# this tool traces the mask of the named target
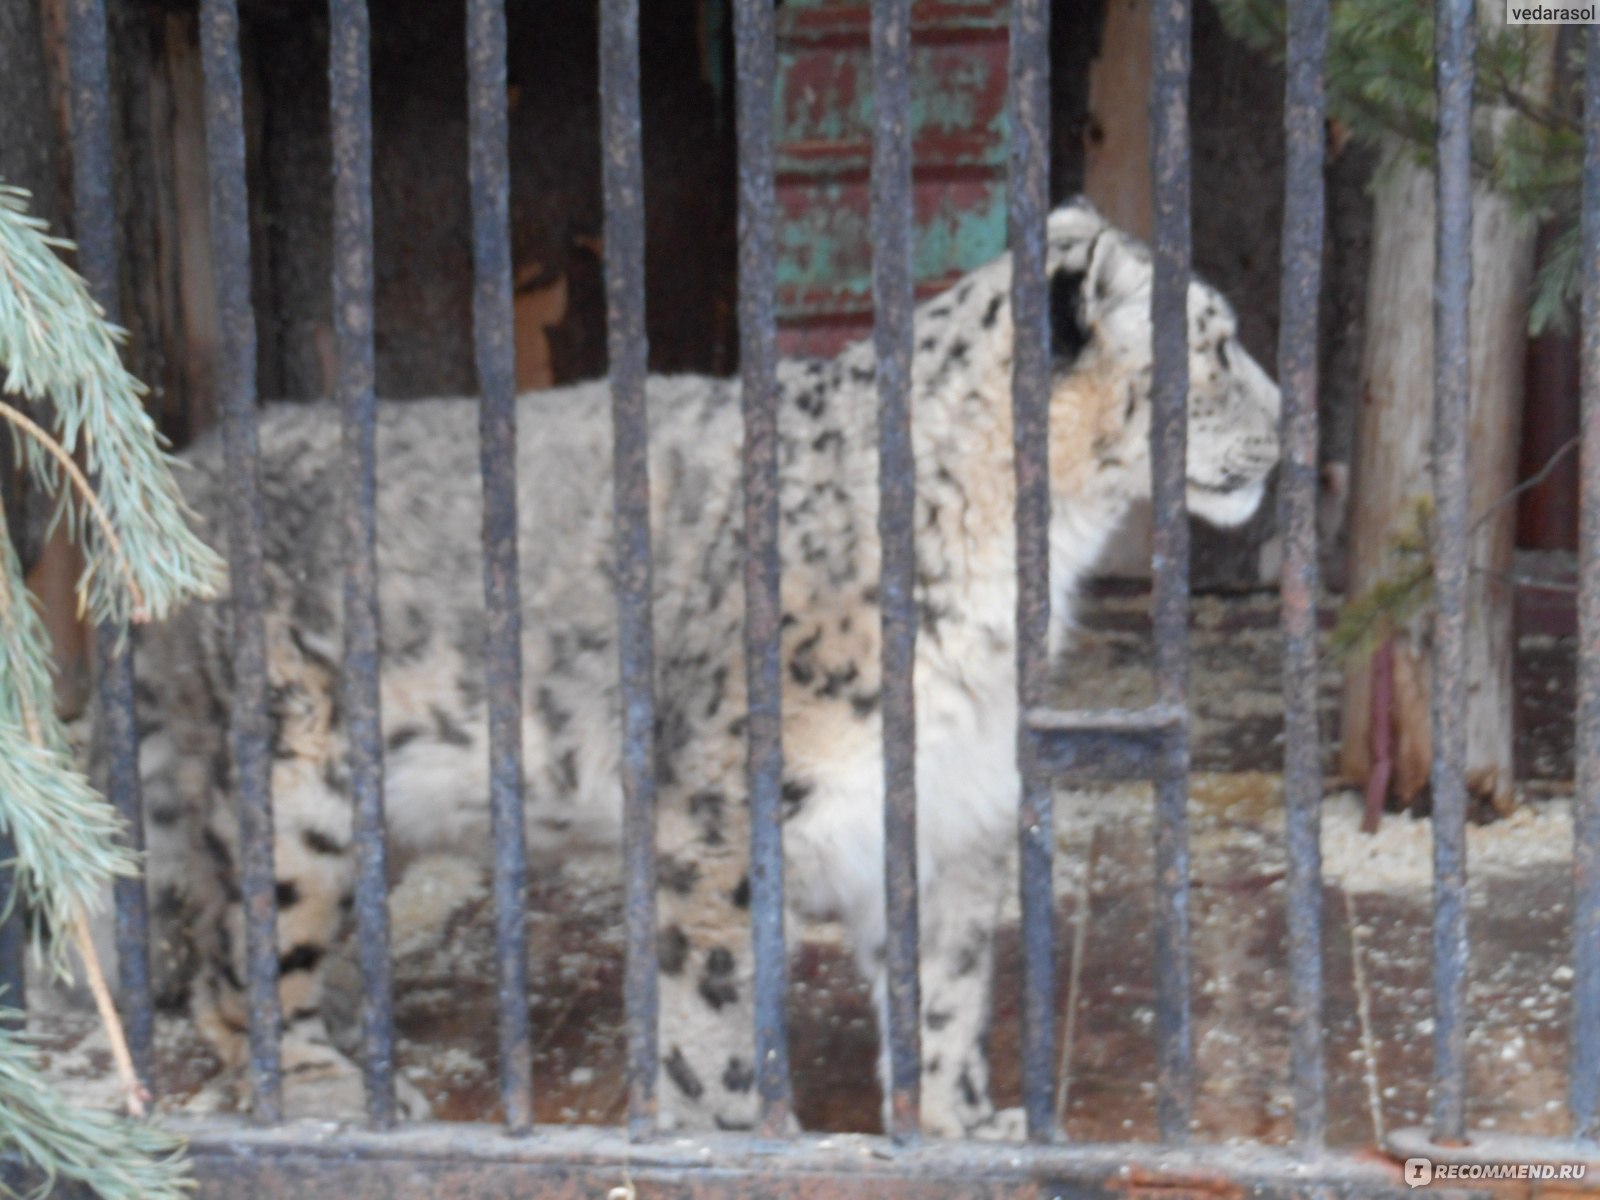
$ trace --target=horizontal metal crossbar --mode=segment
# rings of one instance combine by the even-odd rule
[[[312,1121],[268,1127],[216,1119],[175,1123],[190,1139],[202,1197],[338,1195],[347,1200],[511,1196],[592,1200],[624,1187],[652,1199],[741,1200],[756,1195],[794,1200],[829,1197],[982,1200],[1014,1197],[1197,1196],[1293,1197],[1311,1194],[1330,1197],[1398,1196],[1405,1193],[1398,1164],[1347,1154],[1299,1157],[1282,1148],[1208,1147],[1202,1149],[1136,1144],[1026,1146],[937,1140],[906,1148],[883,1138],[851,1135],[760,1140],[728,1133],[629,1142],[616,1131],[588,1127],[540,1126],[532,1136],[516,1137],[488,1125],[430,1123],[395,1132],[377,1132]]]
[[[1443,1144],[1433,1140],[1430,1129],[1417,1126],[1391,1130],[1383,1141],[1384,1150],[1397,1161],[1426,1157],[1432,1165],[1445,1164],[1538,1168],[1557,1167],[1558,1172],[1543,1176],[1562,1190],[1600,1191],[1600,1144],[1585,1139],[1488,1133],[1475,1129],[1468,1142],[1460,1145]],[[1565,1179],[1559,1173],[1561,1166],[1583,1170],[1583,1179]]]
[[[1159,778],[1179,767],[1173,758],[1182,747],[1187,728],[1187,714],[1181,706],[1158,704],[1136,709],[1079,710],[1029,709],[1025,724],[1035,740],[1040,763],[1055,776],[1069,782],[1110,782]]]

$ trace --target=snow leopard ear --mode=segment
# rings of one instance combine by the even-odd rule
[[[1052,272],[1049,281],[1049,310],[1052,362],[1058,370],[1069,366],[1077,360],[1093,337],[1092,327],[1085,318],[1083,299],[1086,271],[1063,266]]]
[[[1151,272],[1149,253],[1142,245],[1111,228],[1098,235],[1090,249],[1084,292],[1084,310],[1091,324],[1099,316],[1135,299],[1141,299],[1147,295]]]

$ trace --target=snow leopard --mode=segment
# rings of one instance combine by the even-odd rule
[[[1021,1127],[1016,1110],[995,1110],[985,1053],[996,920],[1013,851],[1019,797],[1010,255],[1002,255],[916,307],[910,384],[915,472],[915,697],[923,1129],[944,1136],[1013,1136]],[[738,380],[654,375],[647,381],[655,665],[661,1122],[669,1128],[751,1128],[756,1119],[748,867],[741,452],[743,421]],[[805,921],[837,920],[882,1009],[886,991],[876,370],[870,339],[827,359],[778,363],[784,872],[791,945]],[[358,1072],[328,1041],[321,968],[350,911],[354,869],[339,677],[342,631],[339,414],[330,403],[266,405],[259,422],[283,1047],[286,1081]],[[380,403],[375,434],[384,790],[392,858],[453,844],[487,855],[489,799],[477,411],[469,398]],[[522,395],[516,402],[525,816],[530,845],[615,853],[621,836],[620,695],[614,578],[611,392],[604,380]],[[1077,590],[1133,502],[1151,494],[1151,253],[1080,199],[1048,216],[1051,654],[1065,653]],[[230,1065],[245,1060],[244,945],[233,772],[228,751],[230,608],[223,597],[142,632],[135,647],[149,864],[160,941],[192,944],[191,1002],[196,1020]],[[1279,389],[1238,340],[1233,309],[1214,288],[1195,278],[1188,287],[1187,509],[1218,526],[1236,526],[1255,513],[1279,454]],[[219,545],[229,479],[215,438],[186,451],[185,495]]]

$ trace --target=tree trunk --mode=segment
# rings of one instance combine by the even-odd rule
[[[1468,780],[1474,798],[1503,809],[1512,803],[1513,593],[1505,581],[1511,562],[1514,505],[1493,505],[1514,486],[1522,400],[1527,294],[1533,268],[1534,228],[1515,219],[1505,198],[1481,186],[1474,190],[1471,313],[1470,509],[1477,524],[1472,537],[1468,622]],[[1393,540],[1417,521],[1419,502],[1431,493],[1435,177],[1396,149],[1377,191],[1351,519],[1350,596],[1360,597],[1394,570]],[[1430,697],[1431,661],[1426,615],[1394,630],[1393,792],[1404,804],[1414,802],[1427,783],[1431,752]],[[1344,683],[1340,772],[1350,780],[1365,781],[1371,762],[1371,659],[1363,656],[1347,665]]]

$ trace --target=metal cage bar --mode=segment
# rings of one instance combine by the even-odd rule
[[[1152,12],[1151,151],[1155,190],[1152,293],[1153,367],[1151,428],[1154,580],[1153,599],[1158,703],[1186,712],[1188,684],[1189,533],[1186,500],[1187,400],[1189,378],[1187,302],[1191,271],[1189,93],[1191,0],[1156,0]],[[1194,1075],[1190,981],[1188,799],[1189,747],[1186,722],[1173,729],[1156,781],[1156,919],[1155,942],[1157,984],[1158,1124],[1164,1140],[1186,1139],[1193,1105]]]
[[[211,230],[219,336],[217,377],[225,467],[230,479],[227,519],[234,642],[232,659],[234,691],[230,725],[235,787],[240,820],[239,867],[245,919],[251,1081],[257,1118],[271,1121],[281,1117],[281,1079],[278,1037],[281,1023],[270,778],[271,719],[268,707],[256,398],[256,329],[250,294],[250,241],[237,0],[201,0],[200,39],[205,85],[205,128],[209,170]]]
[[[115,225],[116,214],[112,183],[111,102],[105,0],[72,0],[67,27],[73,155],[74,220],[80,270],[111,323],[121,323]],[[98,705],[107,762],[107,793],[124,824],[129,848],[142,855],[144,838],[132,656],[125,630],[104,622],[94,629]],[[154,1021],[149,958],[148,894],[143,878],[119,878],[114,885],[118,955],[118,1003],[134,1068],[145,1088],[154,1090],[153,1051]],[[20,990],[5,998],[8,1006],[23,1003]]]
[[[330,52],[330,108],[334,201],[332,290],[337,362],[336,396],[342,413],[341,513],[344,563],[344,651],[341,674],[343,713],[346,728],[356,864],[355,907],[363,988],[362,1012],[363,1062],[368,1117],[377,1128],[391,1126],[395,1117],[393,1008],[387,892],[387,865],[379,672],[380,637],[377,586],[375,496],[374,285],[371,144],[370,31],[366,0],[329,0]]]
[[[912,163],[910,85],[911,0],[876,0],[871,17],[874,112],[871,188],[872,272],[875,316],[874,333],[879,419],[879,504],[883,769],[884,777],[887,1021],[889,1080],[889,1134],[904,1142],[919,1133],[921,1064],[916,786],[916,734],[913,677],[916,639],[915,556],[914,522],[916,487],[910,397],[914,328],[912,257]]]
[[[1433,1136],[1440,1141],[1459,1141],[1465,1133],[1467,916],[1465,824],[1466,796],[1466,613],[1470,547],[1468,449],[1469,381],[1469,300],[1471,276],[1471,105],[1476,25],[1474,0],[1439,0],[1436,10],[1436,62],[1438,97],[1434,440],[1434,645],[1432,790],[1434,834],[1434,1060],[1431,1114]]]
[[[0,1028],[14,1031],[26,1028],[27,992],[26,962],[29,936],[26,917],[21,906],[21,893],[17,882],[15,862],[16,850],[14,838],[8,833],[0,834],[0,892],[0,905],[4,906],[5,916],[0,921],[0,994],[5,1009],[11,1010],[11,1015],[0,1016]],[[117,932],[119,950],[124,944],[124,936],[138,936],[138,931],[124,931],[120,926]],[[149,1088],[152,1082],[148,1074],[140,1073]]]
[[[505,13],[503,0],[467,0],[469,163],[472,203],[475,353],[480,396],[480,451],[484,490],[483,551],[486,609],[485,657],[489,729],[491,831],[494,842],[494,895],[501,1098],[507,1126],[516,1132],[532,1127],[533,1111],[527,987],[528,970],[526,928],[527,873],[522,792],[522,670],[516,467],[517,433],[511,278]]]
[[[653,657],[650,518],[646,398],[647,344],[644,307],[644,233],[638,14],[638,0],[601,0],[602,153],[605,226],[604,250],[614,442],[614,490],[619,648],[623,704],[622,783],[624,799],[624,863],[627,891],[627,949],[625,1005],[628,1022],[628,1122],[631,1136],[644,1138],[654,1131],[656,1116],[658,985],[657,981]]]
[[[1574,1137],[1600,1138],[1600,28],[1588,29],[1584,113],[1581,358],[1582,428],[1579,619],[1581,647],[1575,732],[1577,777],[1574,798],[1574,881],[1572,1031],[1569,1101]]]
[[[750,833],[750,911],[754,965],[756,1084],[761,1100],[761,1132],[768,1137],[785,1133],[792,1113],[786,1005],[788,978],[784,932],[784,867],[782,841],[782,710],[780,565],[778,551],[779,507],[776,364],[776,206],[773,80],[777,72],[773,6],[765,0],[736,0],[734,15],[736,54],[739,158],[739,318],[743,443],[745,636]]]
[[[1318,708],[1317,634],[1318,560],[1316,510],[1318,491],[1318,305],[1321,290],[1325,216],[1324,162],[1325,126],[1324,70],[1329,30],[1328,0],[1292,0],[1289,6],[1285,111],[1286,167],[1278,371],[1284,402],[1281,443],[1279,528],[1284,542],[1280,587],[1283,638],[1284,784],[1288,852],[1288,924],[1292,1084],[1296,1143],[1307,1153],[1318,1153],[1325,1141],[1326,1106],[1323,1019],[1321,846],[1322,754]]]
[[[1048,630],[1050,615],[1048,541],[1051,504],[1048,455],[1050,386],[1049,315],[1045,276],[1049,203],[1049,0],[1014,0],[1010,30],[1010,85],[1009,240],[1012,258],[1011,304],[1014,330],[1012,389],[1013,450],[1016,496],[1015,531],[1018,564],[1016,648],[1020,712],[1042,708],[1048,699]],[[1042,741],[1028,724],[1020,724],[1017,758],[1022,789],[1018,820],[1022,922],[1022,1023],[1023,1101],[1029,1138],[1040,1143],[1054,1137],[1055,985],[1054,893],[1052,876],[1053,800]]]

